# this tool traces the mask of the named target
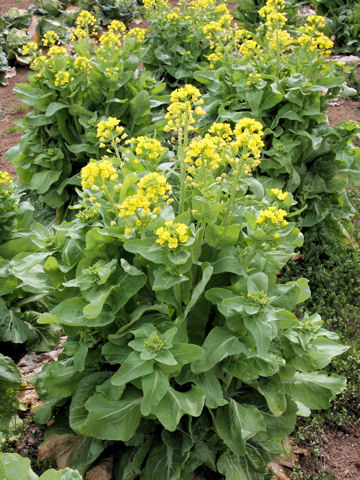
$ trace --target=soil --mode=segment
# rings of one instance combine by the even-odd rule
[[[360,423],[345,422],[341,425],[335,424],[330,424],[323,426],[321,434],[313,427],[309,427],[308,432],[308,440],[300,443],[299,447],[303,447],[309,453],[300,457],[299,463],[304,476],[298,478],[305,479],[325,479],[333,478],[336,480],[360,480]],[[329,476],[324,476],[333,474],[333,477]]]
[[[4,14],[5,13],[9,10],[9,8],[15,7],[19,9],[26,9],[31,5],[33,4],[33,0],[0,0],[0,15]]]

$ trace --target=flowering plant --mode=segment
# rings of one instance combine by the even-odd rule
[[[130,135],[150,132],[159,127],[153,120],[154,106],[158,107],[168,99],[160,93],[166,88],[143,70],[138,70],[140,60],[138,56],[143,30],[136,28],[125,33],[125,25],[117,20],[113,21],[97,43],[96,38],[98,34],[97,21],[89,12],[83,11],[79,15],[72,33],[74,53],[69,53],[65,47],[58,45],[58,35],[54,32],[48,31],[43,39],[43,45],[49,48],[46,53],[40,51],[36,43],[28,43],[24,48],[24,55],[33,59],[31,67],[34,73],[30,76],[29,83],[16,86],[16,94],[34,110],[24,118],[25,134],[18,146],[12,148],[7,154],[7,160],[15,164],[20,182],[38,194],[45,203],[54,208],[61,207],[74,191],[73,185],[78,182],[77,174],[93,155],[97,155],[99,151],[95,144],[97,123],[102,116],[121,116]]]
[[[193,0],[189,2],[181,1],[179,7],[174,8],[165,0],[144,0],[146,18],[151,22],[144,41],[144,55],[143,62],[146,67],[153,72],[156,77],[165,79],[166,83],[172,86],[184,84],[188,81],[194,82],[193,73],[200,65],[208,64],[208,57],[212,58],[214,46],[209,34],[210,31],[215,31],[218,38],[225,34],[231,23],[232,18],[226,5],[216,5],[215,0],[205,0],[197,1]]]
[[[201,68],[194,74],[197,81],[202,83],[207,92],[204,96],[204,108],[210,118],[234,123],[250,113],[262,123],[266,132],[264,158],[259,168],[265,185],[285,189],[293,193],[300,213],[299,226],[312,227],[321,223],[323,227],[323,234],[332,235],[341,233],[352,211],[345,190],[351,174],[352,180],[357,182],[360,168],[358,150],[353,143],[358,135],[358,125],[352,122],[330,129],[324,113],[331,99],[339,95],[341,90],[345,95],[355,93],[346,85],[343,73],[347,68],[341,63],[325,59],[334,44],[322,31],[325,26],[324,18],[316,15],[307,16],[305,23],[294,32],[287,25],[284,0],[269,0],[259,12],[262,23],[254,33],[241,28],[233,30],[233,42],[218,43],[214,51],[218,58],[207,67]]]
[[[53,232],[39,232],[47,241],[42,250],[47,259],[37,264],[37,270],[47,275],[53,309],[41,316],[40,323],[61,325],[68,337],[59,361],[45,367],[36,377],[36,388],[41,398],[48,402],[36,415],[44,423],[50,419],[52,407],[66,406],[70,428],[80,436],[77,442],[91,444],[91,453],[72,456],[74,463],[82,462],[82,472],[110,445],[109,452],[122,452],[114,458],[116,479],[191,479],[194,471],[201,477],[263,479],[267,462],[281,451],[281,439],[293,430],[297,414],[308,415],[311,409],[326,408],[332,396],[343,389],[345,380],[319,371],[346,348],[335,343],[336,335],[324,330],[318,314],[300,322],[291,311],[296,304],[306,300],[310,294],[305,278],[284,284],[277,282],[277,274],[302,242],[302,235],[288,217],[288,210],[294,202],[292,194],[275,188],[266,190],[251,174],[261,165],[264,132],[261,123],[252,118],[242,118],[233,128],[227,123],[214,123],[205,135],[198,135],[198,121],[203,114],[200,93],[194,86],[187,85],[173,93],[166,117],[166,128],[175,147],[175,156],[156,139],[143,137],[124,138],[119,119],[110,118],[98,126],[98,140],[106,150],[106,155],[81,169],[82,188],[76,220],[58,225]]]

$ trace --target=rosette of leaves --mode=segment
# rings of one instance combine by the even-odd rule
[[[64,8],[63,3],[58,0],[35,0],[34,4],[30,8],[34,14],[39,15],[45,16],[56,17],[60,16],[63,12]]]
[[[137,2],[136,0],[114,0],[108,1],[100,0],[96,0],[96,4],[99,8],[101,13],[101,20],[105,25],[109,23],[114,19],[119,20],[128,25],[134,18],[136,14]]]
[[[62,469],[61,470],[49,469],[39,476],[35,474],[31,468],[31,463],[29,459],[13,453],[0,453],[0,473],[3,480],[11,480],[15,478],[20,478],[24,480],[81,480],[81,476],[78,471],[72,470],[68,468]]]
[[[216,137],[216,163],[206,167],[200,155],[189,168],[192,145],[186,145],[191,131],[185,125],[176,157],[159,155],[157,164],[143,152],[135,160],[127,151],[136,146],[120,148],[122,166],[115,172],[108,159],[91,163],[82,173],[83,190],[76,219],[55,227],[55,232],[37,231],[37,239],[54,238],[57,248],[41,250],[47,257],[38,263],[37,270],[46,276],[53,308],[39,318],[40,324],[57,324],[65,330],[67,340],[58,361],[44,367],[35,380],[37,392],[48,403],[36,413],[37,420],[46,423],[51,417],[53,407],[63,407],[69,422],[69,431],[88,438],[98,455],[108,447],[115,459],[113,478],[150,480],[155,478],[190,480],[195,472],[201,478],[263,480],[267,462],[282,451],[281,440],[294,429],[297,414],[306,415],[313,409],[327,408],[332,397],[344,388],[345,379],[320,371],[347,348],[335,342],[336,335],[326,331],[317,316],[300,320],[290,311],[311,296],[304,278],[281,284],[276,275],[303,242],[299,228],[283,219],[293,202],[293,195],[277,190],[265,190],[260,182],[246,174],[247,144],[238,152],[229,132],[229,146]],[[250,126],[259,128],[254,119],[246,119]],[[181,181],[187,168],[191,177]],[[143,170],[151,163],[155,171]],[[214,129],[204,138],[209,141]]]
[[[91,39],[74,41],[74,48],[77,56],[66,54],[65,50],[55,50],[54,57],[50,48],[47,60],[40,60],[33,68],[36,72],[29,77],[29,84],[20,84],[14,89],[19,98],[33,109],[23,120],[25,133],[18,145],[10,149],[6,154],[7,160],[15,165],[19,178],[20,184],[38,195],[40,201],[55,209],[70,201],[70,197],[74,194],[74,186],[79,184],[78,173],[90,158],[98,154],[99,150],[95,144],[96,134],[95,125],[102,116],[113,115],[120,117],[129,135],[151,132],[161,127],[154,114],[160,106],[168,101],[168,96],[162,94],[166,85],[155,81],[151,75],[143,69],[139,70],[139,45],[135,37],[127,36],[123,42],[121,36],[116,40],[119,44],[116,51],[111,39],[104,46],[93,46]],[[66,76],[60,81],[56,78],[64,72]],[[82,57],[82,64],[78,63],[78,57]],[[89,54],[95,47],[95,54]]]

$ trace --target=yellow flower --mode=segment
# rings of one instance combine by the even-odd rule
[[[99,189],[98,185],[96,185],[96,181],[97,183],[102,185],[104,180],[116,181],[117,177],[117,172],[110,161],[106,160],[103,160],[99,162],[91,162],[81,169],[81,184],[83,189],[91,188],[97,192]]]
[[[158,237],[156,243],[162,245],[167,242],[169,248],[174,249],[178,247],[179,243],[186,243],[189,238],[187,225],[180,223],[175,223],[172,221],[167,221],[164,226],[157,229],[155,233]]]
[[[119,126],[120,120],[115,117],[108,117],[107,120],[100,121],[97,125],[97,137],[99,138],[101,146],[105,146],[105,142],[111,142],[120,135],[124,136],[124,127]]]
[[[282,201],[286,199],[288,195],[288,192],[284,192],[280,189],[271,189],[271,192],[275,194],[280,201]]]
[[[54,85],[57,86],[63,86],[70,82],[70,74],[69,72],[60,70],[56,73],[55,78]]]
[[[45,46],[49,46],[54,45],[58,42],[59,38],[59,37],[57,33],[51,30],[48,30],[44,35],[42,41],[43,45]]]
[[[274,206],[270,206],[264,210],[261,210],[259,213],[260,215],[256,220],[258,224],[262,224],[266,222],[268,220],[273,224],[280,224],[283,226],[287,225],[288,223],[284,218],[287,214],[287,212]]]

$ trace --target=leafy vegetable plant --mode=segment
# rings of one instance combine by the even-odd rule
[[[204,85],[205,110],[210,114],[210,118],[225,121],[237,122],[249,113],[266,126],[264,158],[260,167],[265,185],[285,189],[293,193],[298,203],[299,223],[300,227],[311,227],[321,223],[327,226],[327,236],[341,232],[344,223],[353,210],[345,193],[349,178],[356,183],[359,179],[359,150],[352,142],[357,139],[359,130],[356,121],[329,128],[324,112],[329,104],[329,100],[340,94],[355,94],[354,90],[347,87],[343,73],[346,68],[342,63],[324,60],[334,43],[320,31],[326,25],[322,16],[308,16],[305,24],[297,29],[295,37],[287,27],[283,0],[270,1],[258,12],[263,21],[255,33],[242,29],[234,29],[232,42],[228,39],[226,43],[217,42],[216,54],[217,59],[195,73],[196,80]],[[216,39],[216,28],[212,29],[212,36]]]
[[[61,325],[68,337],[58,361],[45,367],[36,377],[37,392],[47,403],[35,416],[44,423],[50,420],[52,407],[66,406],[70,428],[89,443],[89,462],[110,446],[115,455],[114,478],[118,480],[133,479],[191,479],[195,470],[199,478],[263,480],[267,462],[282,451],[281,440],[294,429],[297,414],[308,415],[312,409],[328,408],[332,396],[344,389],[344,378],[320,371],[347,348],[336,343],[336,335],[324,329],[317,313],[298,321],[291,310],[310,296],[305,278],[279,285],[276,274],[303,242],[298,228],[286,219],[293,200],[291,193],[276,189],[267,189],[250,174],[260,165],[264,131],[262,124],[252,118],[242,118],[233,128],[227,123],[214,123],[203,137],[197,134],[198,120],[204,113],[200,91],[188,84],[172,93],[165,128],[175,152],[168,151],[157,139],[142,136],[125,139],[120,120],[112,117],[98,123],[98,145],[108,153],[101,160],[91,162],[81,170],[82,191],[75,221],[59,224],[53,232],[38,228],[32,240],[45,245],[35,271],[46,276],[54,307],[39,318],[40,324]]]
[[[98,150],[95,146],[96,124],[102,116],[115,115],[121,116],[126,124],[126,132],[131,135],[154,131],[159,126],[153,119],[154,109],[167,100],[161,93],[166,86],[156,81],[145,70],[138,70],[139,60],[138,51],[142,36],[140,29],[134,29],[125,34],[125,26],[116,20],[111,23],[107,32],[100,37],[100,45],[90,38],[97,33],[96,19],[88,12],[79,13],[76,27],[73,32],[73,41],[74,55],[68,53],[65,47],[57,46],[58,38],[56,32],[49,31],[44,35],[43,44],[49,47],[46,55],[39,51],[36,44],[30,43],[24,47],[24,54],[34,57],[31,68],[35,72],[30,76],[29,84],[19,84],[15,90],[18,96],[34,110],[23,119],[25,134],[19,144],[8,151],[6,158],[16,166],[20,183],[39,195],[40,199],[53,208],[61,207],[69,198],[78,182],[78,172]]]

